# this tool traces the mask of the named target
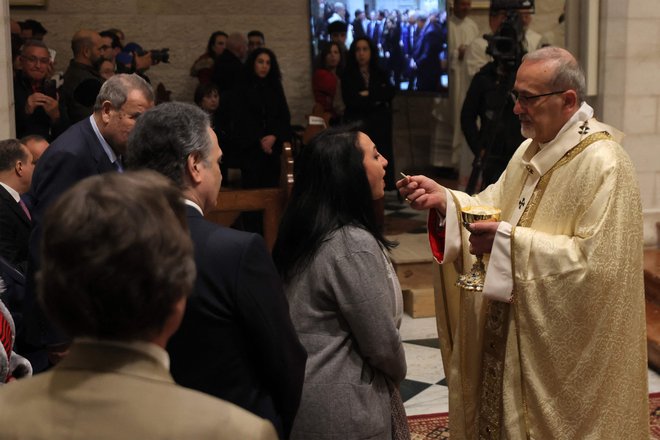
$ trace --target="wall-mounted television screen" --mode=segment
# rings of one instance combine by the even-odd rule
[[[315,61],[322,46],[333,39],[345,39],[345,48],[349,49],[353,41],[362,36],[367,36],[378,50],[380,67],[388,72],[392,81],[399,90],[440,93],[447,93],[447,25],[446,0],[344,0],[340,1],[324,0],[310,0],[310,25],[312,41],[312,57]]]

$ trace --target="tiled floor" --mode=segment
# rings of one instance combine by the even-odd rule
[[[435,318],[413,318],[405,314],[401,328],[401,334],[404,344],[408,366],[408,373],[400,388],[406,411],[409,416],[413,415],[448,412],[448,395],[440,352],[438,345]],[[386,193],[385,210],[385,231],[387,235],[406,233],[426,233],[425,222],[426,215],[413,210],[405,203],[399,202],[395,192]],[[660,392],[660,375],[649,369],[649,392]]]

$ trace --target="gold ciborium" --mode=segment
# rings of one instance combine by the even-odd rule
[[[500,221],[501,210],[497,208],[486,206],[469,206],[461,209],[461,215],[464,227],[469,230],[468,226],[470,223],[485,222],[495,222]],[[456,285],[468,291],[482,291],[485,279],[485,268],[482,255],[476,255],[476,260],[469,273],[461,274],[458,278]]]

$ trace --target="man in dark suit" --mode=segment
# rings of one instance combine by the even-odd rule
[[[93,114],[72,126],[55,140],[44,153],[36,167],[28,197],[31,208],[34,230],[30,238],[28,271],[25,304],[26,333],[19,338],[19,347],[31,361],[36,372],[44,370],[60,358],[62,347],[68,339],[49,325],[36,303],[34,276],[39,267],[39,245],[41,237],[41,220],[46,209],[67,189],[84,178],[112,171],[122,171],[122,156],[125,152],[129,134],[139,116],[153,105],[154,98],[151,86],[137,75],[120,74],[114,76],[103,84],[96,100]],[[48,360],[44,356],[43,347],[50,347]]]
[[[365,13],[362,9],[356,9],[354,14],[355,18],[352,23],[353,29],[353,40],[367,36],[367,32],[368,24]]]
[[[31,152],[16,139],[0,140],[0,255],[21,272],[25,273],[27,265],[28,243],[31,227],[31,216],[20,196],[28,190],[33,175],[34,163]]]
[[[442,25],[439,21],[439,15],[437,11],[433,11],[429,16],[427,22],[421,32],[420,37],[416,44],[414,57],[417,67],[417,89],[421,91],[438,91],[440,84],[440,76],[442,71],[440,58],[440,54],[443,48],[443,41],[446,41],[446,36]]]
[[[234,90],[243,72],[243,61],[247,55],[248,47],[248,42],[244,34],[236,33],[231,33],[227,39],[226,48],[221,55],[216,58],[213,69],[212,80],[217,86],[222,98],[224,92]]]
[[[177,383],[223,398],[273,422],[282,438],[287,438],[300,401],[307,354],[299,341],[290,319],[288,304],[282,290],[280,279],[263,240],[259,235],[225,228],[204,219],[203,213],[215,206],[222,179],[219,164],[222,154],[207,115],[197,107],[181,103],[165,103],[147,112],[139,119],[129,141],[126,164],[130,167],[154,169],[169,177],[181,187],[186,198],[188,223],[194,245],[198,276],[181,326],[168,345],[171,361],[171,371]]]

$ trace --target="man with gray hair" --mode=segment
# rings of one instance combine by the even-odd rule
[[[449,390],[449,409],[452,438],[538,438],[649,439],[645,304],[643,276],[643,226],[640,196],[634,165],[620,144],[621,132],[595,119],[593,110],[585,101],[585,78],[575,58],[565,49],[550,47],[526,54],[519,67],[511,95],[525,141],[517,149],[500,179],[475,196],[448,189],[423,176],[409,176],[397,183],[400,192],[414,209],[429,209],[430,245],[446,280],[436,294],[438,329]],[[467,273],[474,262],[473,255],[491,254],[482,287],[468,284],[459,289],[455,284],[456,271]],[[474,207],[502,218],[464,224],[467,234],[459,223],[461,212],[474,212]]]
[[[154,96],[150,85],[137,75],[120,74],[114,76],[103,84],[95,102],[93,114],[72,126],[55,140],[44,153],[35,169],[31,187],[27,197],[31,210],[35,231],[31,234],[25,307],[26,331],[19,342],[19,347],[32,361],[36,371],[40,371],[56,361],[54,346],[67,340],[47,325],[34,300],[34,274],[39,266],[38,256],[39,244],[41,236],[40,225],[44,212],[56,198],[75,183],[87,177],[113,171],[123,171],[122,156],[125,152],[129,134],[141,114],[153,106]],[[51,355],[48,361],[31,357],[27,352],[35,350],[40,351],[45,346],[52,346]],[[21,342],[26,344],[20,348]]]
[[[58,136],[68,124],[62,101],[58,101],[58,96],[55,81],[50,79],[50,75],[52,64],[48,47],[40,40],[29,40],[23,45],[19,59],[21,64],[21,70],[17,72],[14,81],[14,94],[16,133],[18,138],[28,135],[37,134],[51,140]]]
[[[203,214],[215,206],[222,179],[219,164],[222,153],[207,114],[196,106],[175,102],[160,105],[146,112],[137,123],[129,139],[127,162],[128,167],[153,169],[169,177],[181,188],[186,199],[188,224],[195,249],[195,258],[198,274],[180,329],[168,343],[172,374],[177,383],[228,400],[272,422],[282,438],[287,438],[300,401],[307,354],[299,341],[290,319],[288,306],[277,271],[261,236],[220,226],[204,219]]]
[[[216,84],[221,93],[234,90],[243,73],[243,63],[247,55],[248,49],[248,41],[245,35],[240,33],[231,33],[227,39],[226,48],[221,55],[216,58],[212,78],[212,82]]]

